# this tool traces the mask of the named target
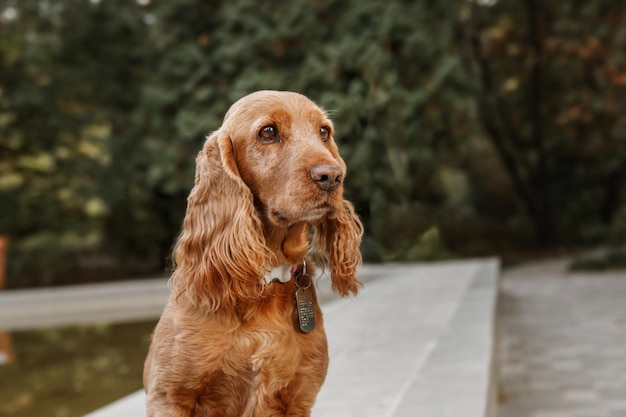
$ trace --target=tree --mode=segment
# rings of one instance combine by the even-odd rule
[[[533,248],[538,242],[544,248],[602,242],[623,208],[626,171],[624,88],[626,81],[624,10],[610,0],[540,3],[535,0],[499,1],[380,1],[295,0],[288,5],[274,0],[144,2],[68,0],[9,2],[0,9],[0,232],[12,236],[11,274],[26,284],[28,275],[42,282],[57,282],[71,270],[95,264],[128,272],[162,269],[179,228],[193,179],[195,157],[207,135],[218,127],[227,108],[241,96],[258,89],[282,89],[303,92],[328,110],[335,123],[340,150],[348,166],[346,191],[365,222],[367,259],[411,259],[483,254]]]
[[[601,222],[608,224],[620,206],[621,194],[624,187],[624,146],[620,134],[613,127],[622,124],[623,58],[619,52],[624,46],[623,26],[624,12],[617,3],[588,1],[543,3],[531,0],[499,3],[492,7],[474,5],[465,37],[471,51],[478,83],[477,99],[481,125],[497,152],[540,242],[548,247],[561,241],[560,229],[570,234],[575,227],[572,222]]]

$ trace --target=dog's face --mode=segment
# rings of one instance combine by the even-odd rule
[[[207,311],[214,311],[227,305],[233,307],[241,300],[256,300],[266,285],[265,276],[269,268],[280,262],[298,265],[306,255],[316,263],[328,265],[334,291],[343,296],[357,293],[359,284],[355,274],[361,263],[359,247],[363,234],[363,227],[351,203],[343,198],[343,183],[347,169],[334,143],[332,123],[323,111],[307,98],[297,93],[270,91],[261,91],[249,95],[236,102],[227,113],[221,127],[210,135],[196,158],[196,172],[194,186],[190,193],[182,231],[174,251],[174,258],[177,266],[172,279],[178,295],[186,294],[191,305],[202,306]]]
[[[315,223],[341,209],[344,179],[346,172],[346,165],[339,155],[337,147],[333,139],[333,124],[325,113],[309,99],[299,94],[290,92],[261,91],[246,96],[234,104],[225,116],[224,125],[233,143],[237,167],[243,180],[253,193],[256,206],[273,225],[283,227],[302,221]]]

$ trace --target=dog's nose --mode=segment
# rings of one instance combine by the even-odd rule
[[[320,189],[327,191],[335,190],[343,181],[343,173],[340,167],[335,165],[317,165],[311,169],[310,174],[313,181]]]

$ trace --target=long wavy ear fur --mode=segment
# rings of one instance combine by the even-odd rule
[[[235,161],[232,142],[226,133],[218,130],[209,137],[196,160],[195,185],[190,193],[182,231],[174,248],[175,269],[170,282],[177,298],[185,297],[195,306],[204,311],[214,311],[224,305],[234,305],[237,301],[258,297],[263,287],[265,273],[272,255],[265,243],[261,221],[254,208],[252,193],[240,177]]]
[[[353,205],[349,201],[343,200],[342,209],[315,227],[313,239],[313,250],[314,258],[328,265],[331,275],[333,291],[342,296],[347,296],[351,294],[357,295],[358,288],[362,286],[361,282],[357,280],[356,273],[362,262],[362,257],[359,249],[364,230],[361,221],[355,213]]]

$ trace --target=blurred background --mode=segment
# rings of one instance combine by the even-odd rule
[[[367,262],[432,260],[497,255],[507,262],[606,247],[602,256],[580,261],[581,266],[599,268],[626,263],[621,247],[626,237],[626,12],[621,2],[606,0],[512,0],[384,0],[337,1],[333,0],[213,0],[0,0],[0,234],[7,245],[5,288],[11,289],[125,279],[167,273],[170,250],[181,224],[195,168],[194,159],[207,134],[218,128],[228,107],[242,96],[259,89],[293,90],[305,94],[329,111],[337,129],[336,138],[349,169],[346,191],[367,227],[363,249]],[[0,402],[0,415],[18,415],[19,403]],[[62,337],[53,332],[16,337],[21,340]],[[106,337],[108,329],[71,330]]]
[[[304,93],[330,111],[337,128],[336,138],[349,168],[347,192],[368,227],[364,249],[368,260],[413,260],[493,254],[505,256],[609,244],[626,233],[626,17],[620,4],[612,1],[494,1],[296,1],[285,7],[283,2],[232,1],[2,0],[0,15],[0,233],[10,238],[7,287],[39,286],[159,272],[165,268],[172,243],[179,230],[193,178],[195,157],[207,134],[218,127],[227,108],[240,97],[257,89],[285,89]]]

